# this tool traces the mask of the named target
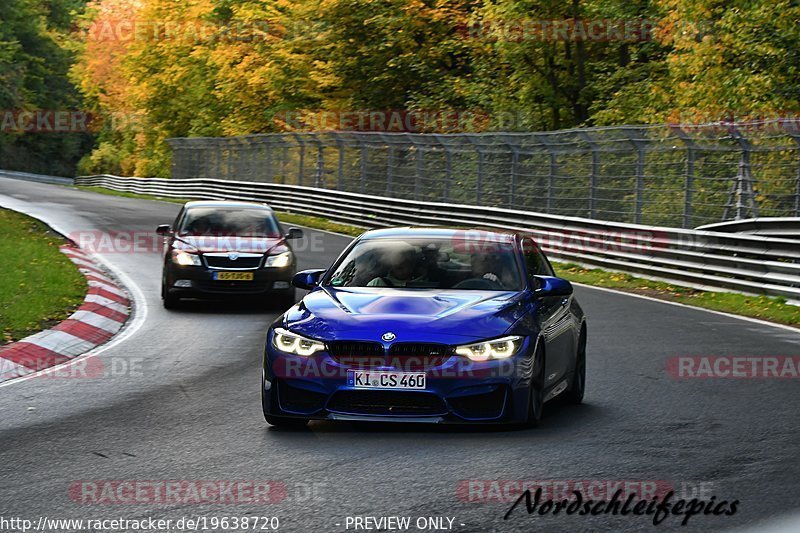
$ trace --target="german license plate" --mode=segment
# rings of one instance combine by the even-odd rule
[[[426,385],[426,373],[420,373],[386,372],[384,371],[348,371],[348,386],[360,389],[425,389]]]
[[[223,272],[217,271],[213,273],[213,279],[221,281],[252,281],[254,278],[252,272]]]

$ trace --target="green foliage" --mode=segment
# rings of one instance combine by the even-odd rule
[[[298,124],[286,116],[311,117],[327,111],[455,110],[479,115],[481,122],[458,126],[469,132],[483,129],[537,131],[585,125],[712,121],[730,117],[742,119],[795,114],[800,106],[800,6],[795,0],[721,2],[717,0],[289,0],[92,0],[84,7],[85,0],[5,0],[0,6],[0,109],[34,109],[91,108],[99,117],[94,152],[83,157],[79,171],[168,176],[170,153],[164,142],[169,137],[234,135],[292,130]],[[87,148],[86,137],[0,134],[0,163],[22,158],[30,164],[44,160],[66,171]],[[558,37],[553,24],[586,29],[594,23],[623,29],[604,38],[572,31],[569,38]],[[121,23],[128,21],[146,30],[120,39]],[[453,131],[453,124],[433,126],[441,131]],[[110,28],[110,34],[98,36],[98,28]]]
[[[20,111],[48,111],[81,110],[81,98],[75,87],[70,83],[67,74],[72,62],[72,54],[66,44],[66,37],[70,29],[72,15],[83,7],[84,0],[4,0],[0,4],[0,112],[5,117]],[[67,175],[73,173],[78,159],[91,145],[91,137],[85,133],[58,134],[48,133],[24,133],[12,128],[0,131],[0,168],[27,170]]]

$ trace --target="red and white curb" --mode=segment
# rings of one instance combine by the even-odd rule
[[[0,348],[0,383],[46,369],[66,362],[108,341],[122,328],[130,315],[130,299],[126,292],[85,254],[75,247],[66,245],[59,248],[61,252],[68,256],[86,278],[88,286],[87,294],[82,305],[68,318],[52,328]]]

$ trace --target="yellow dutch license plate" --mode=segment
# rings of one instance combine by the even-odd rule
[[[224,281],[252,281],[254,278],[252,272],[214,272],[213,277],[215,280]]]

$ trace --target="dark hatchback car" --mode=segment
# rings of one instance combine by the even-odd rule
[[[165,308],[175,308],[182,298],[221,299],[232,296],[258,298],[265,304],[288,307],[294,303],[295,293],[291,281],[296,271],[296,258],[288,241],[304,237],[302,231],[293,227],[285,234],[271,207],[261,204],[232,201],[193,201],[184,205],[172,227],[163,224],[157,228],[157,233],[166,237],[162,286],[162,297]]]

